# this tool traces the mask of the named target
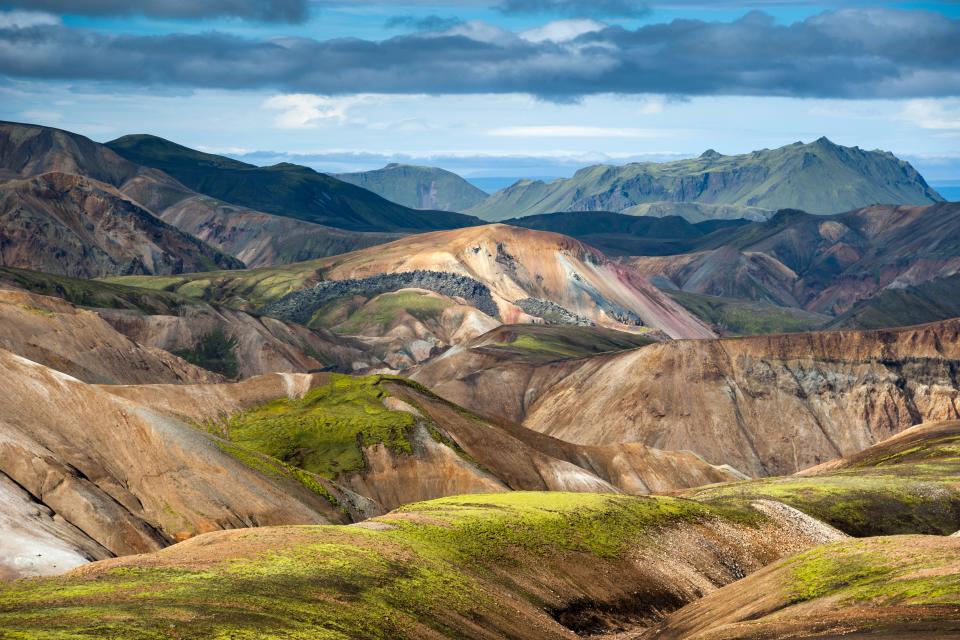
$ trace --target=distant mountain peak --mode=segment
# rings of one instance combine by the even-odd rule
[[[723,154],[721,154],[715,150],[711,148],[703,152],[699,157],[701,159],[710,160],[714,160],[723,157]]]

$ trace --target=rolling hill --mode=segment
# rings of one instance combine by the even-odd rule
[[[459,212],[477,205],[487,198],[488,194],[474,186],[458,175],[440,168],[392,163],[381,169],[354,173],[332,174],[335,178],[366,189],[386,199],[410,208]]]
[[[161,170],[195,191],[228,203],[264,212],[328,226],[358,231],[403,231],[410,232],[464,227],[479,223],[474,217],[448,212],[414,210],[389,201],[367,190],[299,165],[283,163],[267,167],[259,167],[227,158],[194,150],[155,136],[145,135],[127,135],[104,145],[133,163]]]
[[[309,323],[334,299],[358,295],[376,295],[403,288],[424,288],[465,299],[482,312],[503,322],[558,322],[595,324],[634,331],[659,331],[671,337],[710,337],[713,331],[631,269],[617,264],[593,248],[566,236],[502,225],[486,225],[412,236],[388,244],[320,260],[274,268],[248,270],[236,275],[226,272],[210,276],[159,278],[133,278],[121,281],[137,286],[173,290],[187,295],[256,310],[290,320]]]
[[[801,209],[818,215],[835,213],[875,204],[930,204],[943,200],[909,164],[886,152],[839,146],[824,138],[806,144],[799,142],[776,149],[755,151],[744,155],[726,156],[710,150],[697,158],[664,163],[635,163],[622,166],[600,165],[581,169],[571,178],[548,182],[524,180],[496,193],[467,212],[490,221],[561,211],[607,211],[654,215],[661,214],[689,216],[692,221],[717,218],[760,218],[759,209],[770,211],[787,208]],[[689,203],[700,207],[691,213]]]

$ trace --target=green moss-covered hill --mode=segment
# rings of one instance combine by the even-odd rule
[[[916,426],[854,456],[794,475],[711,486],[689,492],[688,496],[714,504],[744,504],[760,498],[768,498],[786,503],[851,535],[865,536],[915,533],[948,535],[960,529],[960,420]]]
[[[510,493],[454,497],[412,505],[358,526],[275,527],[221,532],[201,536],[157,553],[101,562],[55,578],[21,580],[0,589],[0,636],[7,638],[57,639],[76,638],[283,638],[287,639],[568,638],[601,622],[597,610],[639,620],[676,608],[700,595],[704,585],[727,583],[790,551],[810,546],[814,541],[749,509],[726,509],[677,498],[646,498],[570,493]],[[685,558],[667,558],[681,540],[692,550]],[[697,553],[698,545],[709,545],[716,553]]]
[[[960,538],[938,536],[893,536],[844,541],[821,546],[777,563],[738,582],[725,587],[674,613],[641,637],[645,640],[699,640],[791,638],[797,640],[885,639],[939,640],[960,637]]]

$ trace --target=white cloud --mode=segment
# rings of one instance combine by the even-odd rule
[[[60,24],[60,19],[56,16],[47,13],[28,11],[15,11],[0,11],[0,28],[26,28],[35,26]]]
[[[549,125],[540,125],[536,126],[520,126],[497,128],[486,131],[488,135],[498,137],[566,138],[621,138],[625,137],[638,138],[644,138],[665,137],[665,132],[661,130],[634,128],[615,128],[588,126]]]
[[[339,97],[333,97],[308,94],[287,94],[274,96],[264,102],[263,107],[281,112],[274,120],[275,126],[284,129],[301,129],[314,128],[331,123],[341,125],[350,122],[348,111],[353,107],[363,104],[379,101],[382,97],[370,94],[361,94]]]
[[[547,23],[539,27],[520,32],[518,35],[525,40],[536,43],[549,41],[554,42],[566,42],[574,39],[584,34],[599,31],[605,28],[606,24],[591,19],[579,18],[578,19],[560,20]]]
[[[908,121],[923,129],[946,130],[960,130],[960,99],[920,99],[908,101],[900,114],[900,118]]]

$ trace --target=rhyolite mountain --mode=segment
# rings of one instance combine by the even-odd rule
[[[908,163],[887,152],[840,146],[824,137],[810,143],[797,142],[774,150],[766,149],[740,155],[726,156],[711,150],[696,158],[662,163],[633,163],[621,166],[601,165],[582,168],[571,178],[548,182],[523,180],[497,193],[467,212],[490,221],[561,211],[607,211],[646,215],[682,215],[694,222],[717,218],[761,218],[778,209],[795,208],[818,214],[830,214],[875,204],[929,204],[944,200]]]
[[[238,258],[250,266],[277,264],[331,255],[388,241],[400,234],[368,233],[330,227],[288,217],[273,215],[213,198],[190,189],[167,173],[126,160],[107,147],[83,136],[59,129],[27,124],[0,122],[0,181],[22,178],[32,178],[51,172],[80,176],[111,186],[151,214],[223,252]],[[124,239],[108,234],[111,238],[122,243]],[[68,261],[62,268],[69,272],[70,265]],[[55,206],[51,193],[50,204]]]
[[[243,263],[164,222],[107,184],[68,173],[51,172],[24,179],[16,179],[0,182],[0,266],[20,267],[79,277],[96,277],[112,275],[163,274],[242,268]]]
[[[476,187],[455,173],[434,167],[392,163],[380,169],[362,172],[333,174],[333,177],[371,191],[390,201],[415,209],[438,210],[460,212],[477,205],[490,195]]]
[[[415,210],[389,201],[369,191],[306,167],[289,163],[260,167],[221,156],[197,151],[153,135],[127,135],[107,143],[107,147],[132,162],[164,171],[194,191],[226,202],[277,215],[290,217],[314,223],[357,231],[422,231],[463,227],[479,223],[475,217],[449,212]]]

